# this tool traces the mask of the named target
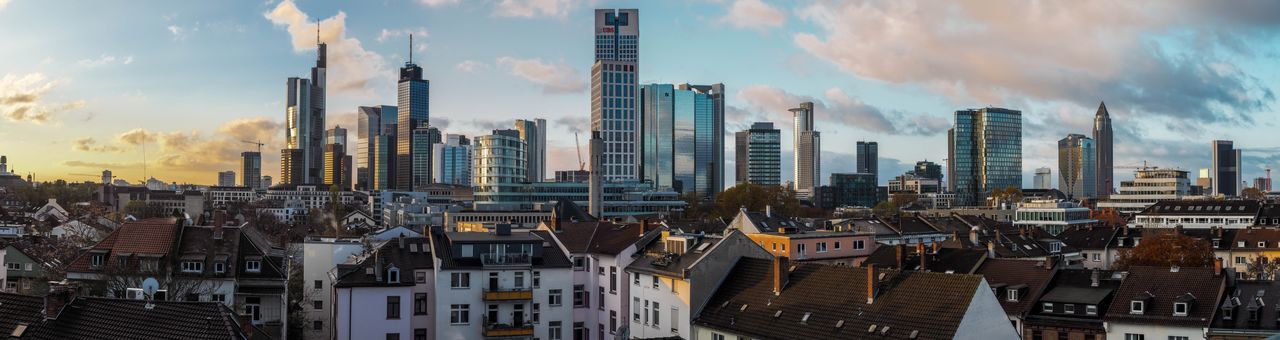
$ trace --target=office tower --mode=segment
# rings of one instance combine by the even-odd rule
[[[305,172],[305,153],[300,149],[283,149],[281,152],[281,184],[296,185],[306,183],[304,178]]]
[[[1033,185],[1035,189],[1053,189],[1052,178],[1052,173],[1051,168],[1047,167],[1036,168],[1033,181]]]
[[[640,130],[641,126],[637,100],[638,88],[638,42],[639,30],[638,9],[597,9],[595,13],[595,56],[591,74],[591,93],[592,131],[600,131],[604,143],[602,164],[601,168],[593,168],[592,172],[600,172],[607,181],[631,180],[639,178]]]
[[[400,70],[397,98],[397,127],[395,183],[391,187],[398,190],[411,191],[429,183],[430,160],[429,111],[429,81],[423,78],[423,69],[412,62],[412,37],[410,37],[410,58]]]
[[[526,173],[528,182],[540,182],[546,180],[546,148],[547,144],[546,135],[547,124],[545,119],[538,118],[533,120],[516,119],[515,124],[515,129],[519,132],[520,138],[526,142],[526,146],[527,168]]]
[[[949,128],[947,132],[947,157],[944,161],[947,167],[946,184],[947,192],[955,192],[955,188],[954,184],[955,180],[955,128]]]
[[[781,131],[774,128],[773,122],[756,122],[747,130],[735,132],[736,142],[735,148],[736,154],[735,161],[737,184],[749,183],[760,185],[781,185],[780,143],[781,137]]]
[[[433,183],[467,186],[472,186],[472,147],[466,136],[455,134],[447,134],[444,143],[433,144],[432,157],[433,155],[432,165]]]
[[[1211,168],[1200,168],[1198,174],[1195,185],[1201,187],[1204,192],[1212,192],[1213,184],[1212,179]]]
[[[1212,193],[1216,195],[1221,195],[1229,197],[1239,196],[1243,178],[1240,173],[1241,169],[1241,150],[1234,148],[1232,141],[1226,140],[1214,140],[1212,154]]]
[[[1097,159],[1096,169],[1097,179],[1096,197],[1100,198],[1107,198],[1112,193],[1116,183],[1114,183],[1113,144],[1111,119],[1107,110],[1104,102],[1101,102],[1094,119],[1093,138],[1096,149]]]
[[[1133,181],[1120,181],[1116,194],[1098,202],[1097,207],[1113,209],[1122,214],[1135,214],[1140,212],[1159,201],[1170,200],[1179,200],[1191,194],[1191,187],[1187,171],[1171,169],[1141,168],[1135,172]]]
[[[372,162],[376,157],[376,139],[381,135],[383,114],[382,110],[383,106],[360,106],[357,110],[357,143],[355,151],[356,173],[355,190],[370,190],[374,187],[371,183],[373,169],[376,167]]]
[[[955,190],[957,204],[964,205],[982,204],[993,189],[1014,188],[1021,188],[1022,172],[1021,111],[989,107],[989,108],[961,110],[955,112],[954,130],[951,134],[953,153],[949,162],[953,172],[952,182]]]
[[[604,142],[599,131],[592,131],[592,135],[589,144],[589,160],[590,164],[589,183],[589,192],[588,209],[591,216],[598,218],[603,218],[603,176],[599,170],[603,166],[602,157],[603,159]]]
[[[242,174],[241,185],[257,191],[266,188],[262,186],[261,175],[261,171],[262,161],[260,152],[242,152]]]
[[[723,189],[723,85],[689,85],[651,84],[641,87],[640,96],[642,118],[641,169],[642,179],[651,181],[659,188],[671,188],[680,193],[695,193],[703,197],[712,197]]]
[[[1253,182],[1253,188],[1261,191],[1264,193],[1271,192],[1271,179],[1267,177],[1256,177]]]
[[[374,157],[370,171],[370,190],[393,190],[396,178],[396,136],[393,134],[385,134],[377,136],[374,140]]]
[[[517,191],[521,184],[526,181],[527,176],[525,172],[527,168],[525,151],[526,147],[517,130],[493,130],[491,135],[476,136],[473,140],[472,184],[475,192],[482,193],[486,195],[476,195],[476,203],[489,200],[498,201],[510,201],[509,195],[520,195]]]
[[[270,188],[272,185],[272,180],[273,180],[271,176],[262,176],[261,181],[261,188]]]
[[[218,173],[218,186],[235,186],[235,171],[223,171]]]
[[[340,144],[346,147],[347,143],[347,129],[343,128],[340,125],[325,131],[325,144]]]
[[[318,42],[317,59],[316,64],[311,70],[311,78],[290,77],[287,82],[286,115],[285,125],[286,135],[286,149],[300,150],[302,154],[299,159],[288,158],[290,171],[297,170],[287,176],[283,174],[286,170],[284,164],[286,160],[282,156],[282,177],[287,178],[291,184],[314,183],[321,183],[321,168],[323,164],[323,150],[325,126],[326,69],[327,65],[326,44]],[[292,164],[296,160],[301,164]]]
[[[1070,134],[1065,138],[1058,141],[1059,184],[1059,190],[1063,191],[1069,198],[1081,200],[1095,198],[1097,193],[1097,157],[1096,144],[1091,138],[1078,134]]]
[[[915,165],[911,173],[918,178],[940,180],[942,179],[942,173],[941,166],[930,161],[924,160],[926,161],[918,161]]]
[[[871,142],[858,141],[856,144],[856,173],[862,173],[876,175],[876,180],[878,184],[878,143],[873,141]]]
[[[103,170],[102,173],[102,179],[101,183],[104,184],[111,184],[113,181],[114,177],[111,171],[109,170]]]
[[[814,131],[814,107],[812,102],[803,102],[799,107],[790,109],[794,116],[794,166],[794,187],[798,197],[809,198],[815,188],[821,185],[820,180],[820,135],[818,131]]]
[[[348,157],[345,153],[346,148],[343,144],[332,143],[326,145],[324,159],[324,184],[339,186],[339,190],[350,190],[349,182],[350,174],[344,171],[348,166],[344,165],[344,162],[349,164]]]

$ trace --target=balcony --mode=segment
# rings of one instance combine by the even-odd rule
[[[485,290],[483,293],[483,300],[488,302],[507,301],[525,301],[532,300],[532,290],[528,289],[510,289],[506,290]]]
[[[534,330],[532,323],[525,322],[519,325],[514,325],[495,322],[491,323],[486,315],[484,318],[484,337],[489,338],[525,338],[533,336]]]
[[[530,266],[532,263],[532,254],[501,254],[489,253],[480,255],[482,265],[489,267],[500,267],[507,266],[511,267]]]

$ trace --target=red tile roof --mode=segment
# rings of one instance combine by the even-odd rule
[[[91,271],[90,258],[94,250],[110,252],[108,258],[121,254],[163,256],[168,255],[173,246],[176,234],[177,222],[176,218],[153,218],[141,220],[126,222],[92,247],[91,251],[85,252],[75,259],[68,268],[68,271],[78,272]]]

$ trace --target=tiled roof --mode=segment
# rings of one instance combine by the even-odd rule
[[[1137,215],[1215,215],[1256,216],[1260,210],[1261,204],[1254,200],[1161,200],[1143,210]]]
[[[936,272],[947,272],[967,274],[973,274],[986,259],[986,251],[967,249],[944,248],[940,247],[935,255],[931,248],[926,249],[926,255],[929,259],[927,271]],[[919,255],[914,247],[910,247],[903,245],[881,245],[863,261],[864,265],[873,264],[878,267],[911,270],[919,270]],[[904,253],[903,268],[899,268],[897,256],[899,247]]]
[[[764,339],[839,339],[862,338],[907,338],[916,331],[919,339],[951,339],[956,332],[982,280],[981,276],[919,272],[884,271],[879,283],[880,291],[872,304],[867,304],[867,269],[799,263],[789,275],[789,282],[778,296],[773,291],[772,260],[742,258],[693,323],[705,327],[733,332],[750,337]],[[875,334],[868,333],[873,324]]]
[[[591,253],[615,255],[640,241],[644,235],[652,235],[658,224],[649,224],[648,232],[640,230],[646,225],[641,223],[617,223],[605,221],[570,222],[563,220],[560,224],[561,231],[556,232],[556,236],[570,253]]]
[[[1215,274],[1212,268],[1199,267],[1193,268],[1179,268],[1175,271],[1168,267],[1132,267],[1117,291],[1106,318],[1108,322],[1115,322],[1194,327],[1207,327],[1210,323],[1224,290],[1225,282],[1223,277]],[[1189,312],[1187,316],[1173,316],[1174,300],[1186,294],[1194,295],[1195,301],[1189,305]],[[1130,314],[1130,300],[1151,294],[1142,314]]]
[[[147,301],[137,300],[94,298],[77,298],[64,308],[56,319],[48,320],[29,332],[23,339],[162,339],[221,340],[245,338],[236,314],[220,302],[190,302],[154,301],[151,309],[146,308]]]
[[[0,292],[0,336],[7,337],[13,333],[14,329],[20,325],[30,328],[43,320],[44,306],[44,300],[42,297],[30,296]]]
[[[1235,287],[1229,287],[1223,300],[1218,304],[1219,308],[1233,310],[1233,317],[1228,320],[1222,310],[1218,311],[1214,318],[1211,328],[1261,330],[1280,331],[1280,309],[1273,307],[1280,305],[1280,281],[1237,281]],[[1258,310],[1258,321],[1250,320],[1250,309]]]
[[[82,252],[68,267],[67,271],[80,272],[95,270],[91,267],[90,258],[93,251],[105,251],[109,253],[108,259],[120,254],[139,255],[166,256],[174,245],[177,228],[177,220],[173,218],[153,218],[126,222],[93,246],[89,252]]]
[[[1223,240],[1236,250],[1243,251],[1275,250],[1280,249],[1280,229],[1264,228],[1250,228],[1242,230],[1236,230],[1232,238]],[[1243,241],[1243,245],[1239,244]],[[1259,246],[1260,242],[1262,246]]]
[[[1113,240],[1120,228],[1113,228],[1097,226],[1072,226],[1055,236],[1065,244],[1079,249],[1092,250],[1101,250],[1113,244]]]
[[[1055,269],[1046,269],[1044,264],[1039,261],[1016,260],[1010,259],[986,259],[977,273],[983,276],[993,287],[1000,285],[1007,287],[1025,285],[1026,291],[1015,301],[1009,301],[1004,292],[998,292],[997,297],[1002,307],[1008,315],[1025,315],[1034,305],[1035,299],[1039,297],[1049,283],[1056,271]]]
[[[340,268],[335,287],[374,287],[411,286],[415,285],[413,270],[420,269],[429,269],[433,267],[434,262],[432,257],[430,239],[426,237],[410,237],[408,238],[394,238],[384,243],[372,254],[364,258],[357,265]],[[400,270],[400,278],[399,283],[386,283],[386,272],[393,266]],[[370,268],[374,274],[370,275]]]

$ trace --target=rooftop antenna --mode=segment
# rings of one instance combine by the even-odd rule
[[[316,22],[316,43],[318,46],[321,42],[320,41],[320,22],[318,19]]]
[[[413,62],[412,56],[413,52],[413,36],[411,32],[409,35],[409,63],[412,64]]]

